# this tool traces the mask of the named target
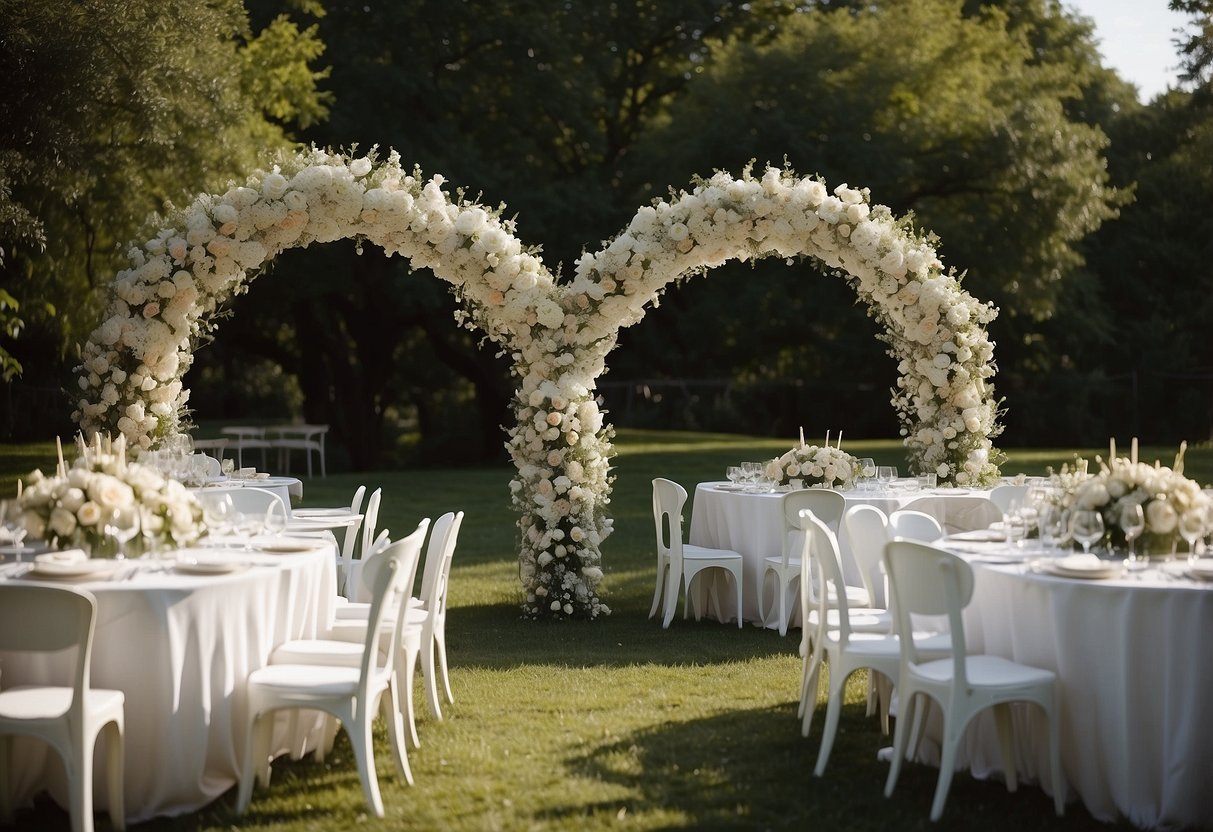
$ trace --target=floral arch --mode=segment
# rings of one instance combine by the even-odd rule
[[[993,346],[985,330],[997,310],[965,293],[955,273],[945,271],[930,242],[882,206],[870,206],[867,191],[840,185],[830,194],[822,181],[769,167],[761,176],[718,174],[671,198],[640,209],[625,230],[601,250],[578,259],[573,279],[558,284],[537,255],[515,238],[513,222],[476,203],[448,196],[441,177],[402,168],[398,155],[352,157],[314,149],[286,157],[221,195],[206,194],[169,216],[151,239],[129,250],[130,267],[117,273],[106,317],[85,343],[78,379],[81,392],[73,416],[87,436],[99,430],[120,431],[132,448],[149,448],[176,429],[190,392],[181,383],[198,337],[215,329],[214,314],[223,302],[244,291],[259,269],[285,249],[350,238],[375,244],[450,283],[460,302],[459,323],[481,331],[511,357],[518,384],[513,403],[517,420],[506,443],[518,471],[510,483],[519,529],[519,571],[528,615],[592,618],[609,610],[599,597],[602,542],[609,534],[611,427],[605,424],[593,391],[620,329],[636,323],[668,284],[735,259],[809,256],[847,279],[878,323],[900,374],[892,399],[912,465],[959,486],[988,483],[999,475],[990,443],[999,430],[992,388]]]

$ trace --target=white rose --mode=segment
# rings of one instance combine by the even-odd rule
[[[63,538],[72,534],[75,530],[77,525],[75,514],[71,511],[58,505],[51,512],[49,520],[49,529],[57,536]]]
[[[1170,504],[1163,500],[1154,500],[1146,505],[1146,516],[1147,524],[1151,532],[1158,534],[1169,534],[1176,529],[1178,522],[1178,514]]]

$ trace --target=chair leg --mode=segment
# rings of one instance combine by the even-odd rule
[[[778,624],[780,636],[786,636],[790,621],[791,610],[788,603],[791,584],[785,581],[781,576],[777,578],[779,594]]]
[[[446,701],[453,705],[454,699],[450,684],[445,639],[444,626],[435,629],[434,640],[437,654],[438,670],[440,674]]]
[[[372,737],[372,727],[374,712],[366,707],[362,707],[359,714],[347,728],[347,732],[350,736],[357,768],[365,799],[375,817],[383,818],[384,812],[375,767]]]
[[[112,721],[105,726],[107,757],[107,779],[108,809],[112,828],[118,832],[125,830],[124,774],[125,754],[123,725],[116,721]]]
[[[394,673],[389,682],[389,689],[387,695],[380,697],[380,711],[387,725],[394,760],[398,771],[409,785],[414,785],[413,777],[407,756],[406,740],[403,728],[403,721],[399,705],[399,694],[396,675]]]
[[[1008,792],[1015,792],[1017,788],[1017,778],[1011,708],[1010,703],[999,703],[992,708],[995,721],[1000,755],[1002,760],[1005,780]]]
[[[6,736],[0,736],[0,824],[10,825],[14,818],[14,809],[9,791],[10,773],[10,758],[12,740]]]
[[[915,719],[915,711],[919,704],[920,695],[915,693],[908,696],[901,694],[900,705],[901,711],[895,724],[893,754],[891,764],[886,780],[884,793],[886,797],[891,797],[898,779],[902,764],[906,756],[912,725]],[[925,701],[920,706],[925,708]]]
[[[435,668],[435,647],[432,635],[428,639],[423,636],[423,647],[421,656],[423,677],[425,684],[428,705],[432,713],[439,722],[443,719],[438,695]]]
[[[837,731],[846,680],[845,674],[838,668],[831,664],[829,671],[829,694],[824,728],[818,756],[814,772],[815,776],[821,777],[824,773]]]
[[[737,625],[739,629],[743,629],[743,591],[741,577],[740,573],[731,573],[735,587],[735,596]]]
[[[960,732],[952,725],[960,720],[950,718],[945,707],[945,724],[942,731],[943,743],[941,748],[940,771],[932,805],[930,817],[930,821],[936,821],[941,817],[955,769],[955,761]]]
[[[71,832],[93,832],[93,797],[92,793],[93,775],[92,766],[95,737],[86,737],[82,747],[74,745],[70,752],[70,760],[65,759],[70,806]]]
[[[256,742],[257,727],[256,723],[259,718],[255,715],[250,715],[245,732],[245,747],[242,764],[240,770],[237,797],[234,811],[237,816],[241,816],[246,813],[250,802],[259,764],[255,746]]]
[[[1064,815],[1066,799],[1066,782],[1062,768],[1061,753],[1061,737],[1059,715],[1061,711],[1059,697],[1054,693],[1054,707],[1046,714],[1049,724],[1049,750],[1054,802],[1056,815],[1060,817]]]
[[[802,736],[808,738],[816,705],[822,661],[820,652],[815,652],[809,660],[810,664],[805,674],[802,686],[801,709],[802,724],[801,731]]]
[[[414,748],[419,748],[420,744],[416,724],[414,696],[414,687],[416,666],[418,659],[417,650],[404,647],[402,651],[404,655],[404,688],[401,699],[402,707],[406,715],[409,732],[409,738]]]
[[[680,584],[683,579],[682,574],[675,574],[672,569],[667,569],[665,583],[663,620],[662,628],[668,628],[673,619],[676,610]],[[687,604],[691,601],[687,591]]]

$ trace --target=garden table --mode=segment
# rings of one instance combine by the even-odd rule
[[[245,681],[251,672],[265,665],[273,648],[291,639],[322,637],[335,611],[334,541],[313,538],[294,546],[280,537],[260,550],[188,550],[200,560],[224,552],[244,565],[223,574],[189,574],[203,571],[202,567],[143,560],[118,562],[114,572],[72,582],[97,597],[97,614],[92,663],[92,687],[123,690],[125,697],[125,802],[128,822],[192,812],[209,803],[237,782],[242,758],[246,708]],[[22,740],[15,743],[10,788],[15,807],[27,804],[43,788],[66,807],[66,792],[61,766],[41,744]],[[63,656],[0,654],[3,687],[53,682],[68,665]],[[277,751],[297,750],[319,735],[319,721],[305,719],[292,737],[285,716],[276,725],[274,737]],[[0,565],[0,580],[65,580],[38,578],[28,562]],[[106,808],[104,753],[98,751],[94,793],[97,811]]]

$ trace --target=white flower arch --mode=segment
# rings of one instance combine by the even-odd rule
[[[214,314],[223,302],[244,291],[257,270],[285,249],[347,238],[373,243],[448,281],[461,301],[460,323],[482,331],[513,359],[518,385],[508,447],[518,472],[510,484],[520,535],[519,569],[527,614],[591,617],[610,611],[600,600],[601,544],[609,533],[611,427],[605,424],[593,391],[621,327],[634,325],[668,284],[733,259],[809,256],[846,277],[881,326],[900,375],[893,399],[913,468],[937,473],[942,481],[964,485],[989,483],[999,475],[990,440],[999,430],[989,379],[994,375],[993,346],[984,328],[997,311],[963,291],[955,274],[945,272],[931,244],[883,206],[870,207],[867,192],[841,185],[830,195],[823,182],[770,167],[757,179],[748,170],[738,179],[722,173],[638,212],[627,228],[600,251],[580,257],[572,280],[558,284],[539,258],[515,237],[513,222],[469,200],[452,201],[438,175],[425,182],[419,170],[405,171],[395,151],[384,161],[313,150],[286,157],[221,195],[204,194],[166,219],[155,237],[129,251],[130,267],[118,273],[105,319],[84,345],[75,418],[87,436],[98,430],[121,431],[132,448],[147,448],[176,430],[189,393],[182,383],[198,336],[214,329]]]

